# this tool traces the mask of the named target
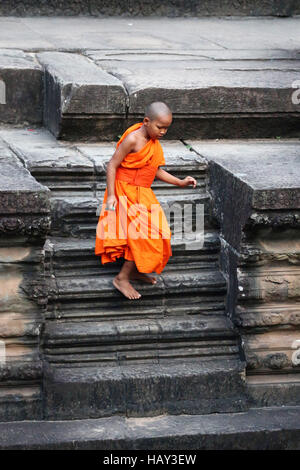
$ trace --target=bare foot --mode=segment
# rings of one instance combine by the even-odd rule
[[[131,274],[130,277],[131,280],[139,280],[143,281],[147,283],[156,284],[157,282],[156,278],[152,276],[147,275],[147,274],[136,271]]]
[[[126,297],[130,299],[137,299],[141,297],[141,294],[137,291],[134,288],[129,282],[129,278],[121,278],[117,275],[112,281],[114,286],[115,287]]]

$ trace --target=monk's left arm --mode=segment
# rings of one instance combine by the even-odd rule
[[[158,179],[167,183],[179,186],[182,186],[182,180],[176,177],[159,167],[157,170],[155,177]]]

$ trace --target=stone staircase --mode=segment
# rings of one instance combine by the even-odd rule
[[[0,125],[1,163],[8,166],[4,187],[0,187],[0,259],[4,282],[10,288],[15,271],[23,280],[18,289],[31,301],[8,299],[18,311],[18,326],[2,324],[4,343],[13,350],[5,365],[0,367],[0,429],[7,429],[0,441],[0,448],[89,448],[106,449],[179,448],[184,441],[186,448],[297,448],[298,444],[300,407],[298,398],[264,402],[265,394],[272,395],[263,375],[276,361],[264,351],[264,330],[274,326],[261,302],[255,309],[263,312],[262,332],[247,310],[257,292],[257,301],[265,301],[259,290],[257,272],[252,277],[254,285],[247,286],[247,261],[254,254],[267,258],[265,238],[260,242],[261,219],[272,225],[264,211],[271,209],[273,218],[278,216],[266,191],[255,200],[260,219],[257,238],[253,241],[250,227],[248,244],[242,245],[245,264],[237,275],[245,282],[247,297],[239,300],[240,324],[234,316],[236,272],[233,268],[242,232],[243,204],[247,204],[247,216],[255,218],[250,209],[254,166],[269,152],[272,158],[275,146],[279,172],[285,170],[280,161],[286,150],[277,145],[276,136],[296,137],[289,152],[297,158],[297,139],[299,135],[299,109],[291,101],[292,84],[299,74],[299,55],[294,51],[194,51],[190,54],[165,51],[159,52],[165,63],[163,74],[156,50],[124,51],[49,52],[29,53],[11,50],[0,51],[0,69],[4,80],[12,76],[19,82],[23,108],[12,99],[4,110]],[[203,242],[172,237],[172,256],[155,286],[134,282],[142,297],[135,301],[127,299],[113,287],[112,280],[122,265],[122,260],[104,267],[94,252],[97,219],[106,184],[106,164],[113,153],[118,136],[128,125],[141,119],[144,104],[155,98],[172,102],[175,118],[168,140],[162,141],[168,171],[181,179],[190,174],[197,179],[197,189],[176,187],[155,180],[152,187],[164,210],[174,206],[181,208],[187,203],[203,207],[203,227],[197,227],[194,213],[193,226]],[[254,140],[233,141],[227,146],[190,139],[219,137],[267,137],[263,150]],[[297,183],[293,179],[288,196],[297,230],[298,211]],[[256,367],[255,359],[260,366],[251,383],[259,399],[254,404],[246,374]],[[287,371],[294,382],[299,369],[283,366],[276,378]],[[293,314],[298,299],[296,286],[288,302]],[[180,218],[171,217],[169,221],[172,232]],[[29,189],[35,194],[29,205],[25,203]],[[252,341],[252,328],[258,327],[258,340]],[[243,173],[240,164],[244,156],[249,162]],[[232,225],[231,212],[239,222]],[[284,224],[287,218],[284,213],[279,222]],[[16,196],[11,204],[10,191]],[[298,275],[294,268],[291,279]],[[261,382],[261,391],[254,387]],[[46,431],[53,438],[45,439]]]
[[[95,418],[122,414],[126,416],[152,416],[164,413],[179,414],[199,414],[239,411],[247,408],[244,374],[245,363],[241,361],[239,339],[232,323],[224,312],[224,300],[227,291],[225,278],[220,271],[218,228],[212,224],[210,213],[210,198],[207,192],[207,164],[180,142],[163,142],[167,170],[181,177],[192,173],[198,180],[198,189],[172,187],[157,181],[153,186],[160,203],[170,208],[174,203],[181,207],[188,202],[203,204],[203,243],[196,245],[186,239],[172,240],[173,255],[155,287],[135,282],[143,297],[136,302],[128,300],[112,286],[112,278],[119,271],[122,261],[106,266],[94,255],[96,212],[101,202],[106,184],[105,165],[113,153],[114,143],[84,145],[59,141],[44,130],[37,130],[30,134],[30,145],[24,145],[24,130],[2,130],[1,136],[38,181],[51,189],[51,211],[52,227],[44,246],[45,256],[45,280],[48,291],[41,344],[44,366],[43,384],[44,418],[53,420]],[[173,232],[176,218],[170,225]]]

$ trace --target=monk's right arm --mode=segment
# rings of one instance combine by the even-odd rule
[[[109,162],[108,162],[106,171],[107,173],[106,182],[107,180],[107,196],[109,197],[115,195],[115,183],[116,171],[119,166],[127,154],[131,152],[134,147],[135,143],[135,137],[129,134],[122,142],[116,150]]]

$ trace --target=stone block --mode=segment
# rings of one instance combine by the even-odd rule
[[[91,121],[100,138],[105,135],[106,139],[112,139],[120,130],[120,123],[125,118],[126,102],[126,94],[123,84],[111,74],[106,73],[86,58],[78,54],[59,52],[43,52],[36,55],[45,70],[45,77],[44,122],[47,128],[58,138],[65,138],[67,131],[77,132],[80,139],[80,134],[85,132],[83,123]]]
[[[191,362],[161,365],[157,364],[114,367],[65,368],[61,369],[52,367],[47,368],[45,376],[46,396],[46,417],[53,420],[64,419],[71,416],[73,420],[85,417],[95,418],[121,414],[129,416],[155,416],[162,413],[181,414],[213,413],[219,411],[239,411],[247,409],[247,401],[244,394],[245,389],[240,367],[237,362],[230,361],[226,362],[210,361],[201,363]]]
[[[299,146],[297,142],[284,141],[272,142],[253,142],[209,143],[193,141],[189,143],[195,151],[209,162],[210,188],[213,199],[214,211],[221,225],[221,269],[228,281],[229,295],[226,302],[228,313],[240,332],[247,365],[246,371],[252,385],[250,389],[254,402],[259,406],[268,406],[272,404],[294,404],[295,388],[291,381],[296,381],[299,374],[298,350],[299,346],[299,237],[300,181],[298,176]],[[273,381],[278,389],[277,400],[271,390]]]
[[[42,69],[35,61],[33,57],[25,53],[21,50],[13,49],[0,49],[0,122],[7,124],[38,124],[42,123],[43,113],[43,74]]]

